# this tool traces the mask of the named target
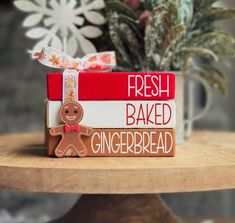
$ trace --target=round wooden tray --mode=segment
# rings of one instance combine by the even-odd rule
[[[117,194],[126,193],[130,194],[143,193],[154,193],[200,191],[222,189],[235,188],[235,133],[200,131],[194,133],[192,137],[183,145],[177,147],[177,152],[176,157],[170,158],[86,158],[82,159],[76,158],[66,158],[60,159],[47,157],[43,143],[43,133],[31,133],[0,136],[0,188],[8,188],[31,191],[50,192],[71,192],[87,194]]]

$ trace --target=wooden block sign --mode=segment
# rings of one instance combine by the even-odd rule
[[[89,136],[81,137],[85,147],[87,148],[87,152],[86,156],[91,157],[171,157],[175,155],[175,134],[173,129],[93,129],[93,133]],[[61,137],[57,136],[52,136],[49,132],[49,128],[47,132],[48,136],[48,154],[54,157],[55,153],[55,149],[61,141]],[[70,157],[71,156],[80,156],[73,148],[69,148],[64,151],[64,156]]]
[[[176,112],[175,103],[172,99],[168,101],[78,101],[82,106],[84,111],[84,115],[81,124],[95,128],[174,128],[176,124]],[[57,126],[61,124],[61,120],[59,119],[58,115],[62,102],[58,101],[47,101],[47,127],[50,128]]]
[[[175,98],[175,74],[168,72],[79,72],[78,76],[69,82],[77,85],[77,83],[73,83],[78,81],[78,88],[77,86],[78,96],[79,100],[167,100]],[[49,100],[60,101],[62,100],[63,90],[63,80],[62,73],[50,73],[47,75],[48,97]]]

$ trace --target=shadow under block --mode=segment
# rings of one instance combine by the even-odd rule
[[[175,134],[174,129],[94,129],[92,136],[82,136],[82,140],[88,150],[88,155],[86,156],[93,157],[171,157],[175,155]],[[61,140],[61,136],[51,136],[48,128],[46,133],[48,141],[47,145],[48,149],[48,155],[54,156],[55,149]],[[66,156],[78,156],[73,149],[69,149],[66,154]]]

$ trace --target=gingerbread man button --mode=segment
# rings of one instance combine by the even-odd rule
[[[63,157],[68,155],[68,151],[72,151],[76,153],[79,157],[86,157],[88,153],[88,151],[82,140],[81,136],[88,136],[92,135],[93,131],[92,128],[85,126],[79,124],[81,121],[83,117],[83,109],[81,105],[77,102],[72,101],[74,102],[65,102],[60,108],[59,112],[59,116],[62,121],[65,124],[50,129],[50,133],[52,136],[56,136],[60,135],[62,136],[61,140],[57,146],[55,150],[55,153],[56,157]]]

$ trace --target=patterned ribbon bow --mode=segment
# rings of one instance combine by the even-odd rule
[[[89,54],[82,58],[77,58],[75,59],[64,53],[53,48],[45,47],[39,52],[33,53],[33,58],[38,60],[40,63],[49,67],[56,68],[64,69],[63,76],[63,102],[68,101],[79,101],[79,88],[78,90],[79,72],[82,71],[107,71],[111,69],[116,66],[116,61],[115,52],[111,51]]]
[[[65,128],[65,132],[67,133],[71,131],[77,131],[77,133],[80,129],[80,127],[77,123],[77,125],[67,125],[66,123]]]
[[[114,67],[116,66],[116,61],[115,52],[113,51],[102,52],[98,53],[90,54],[87,55],[82,58],[73,58],[66,54],[58,50],[52,48],[46,47],[39,52],[33,53],[33,57],[34,59],[38,59],[39,62],[46,66],[54,68],[67,69],[71,69],[79,71],[103,71],[110,70]]]

